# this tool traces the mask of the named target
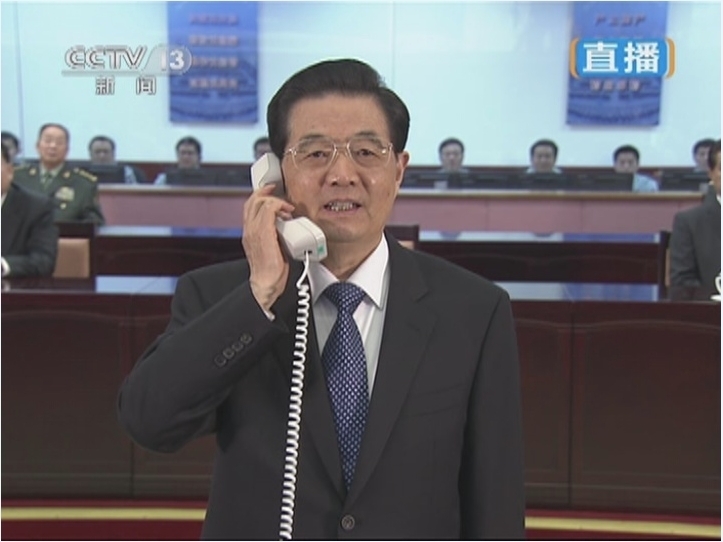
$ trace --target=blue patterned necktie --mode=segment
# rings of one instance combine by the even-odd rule
[[[335,422],[344,478],[348,490],[351,486],[365,426],[369,403],[366,362],[363,343],[360,332],[353,318],[353,314],[365,295],[362,289],[351,283],[338,282],[329,286],[324,293],[338,309],[337,319],[326,342],[322,355],[322,364],[324,369]]]

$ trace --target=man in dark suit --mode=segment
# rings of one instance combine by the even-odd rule
[[[91,164],[102,166],[118,166],[115,155],[116,149],[116,145],[114,140],[109,137],[101,135],[97,135],[91,139],[88,147]],[[133,166],[125,164],[123,165],[124,181],[127,184],[140,184],[149,183],[143,171]]]
[[[721,142],[719,139],[712,145],[708,156],[709,174],[713,191],[706,194],[701,205],[677,213],[674,219],[670,242],[670,280],[672,286],[702,286],[710,293],[717,293],[715,286],[715,278],[721,270]]]
[[[547,139],[540,139],[533,143],[529,152],[531,165],[526,171],[527,174],[538,174],[540,173],[547,174],[551,173],[556,174],[562,174],[562,170],[555,166],[558,156],[558,146],[554,141]]]
[[[176,145],[177,165],[169,170],[158,175],[154,181],[155,185],[168,185],[177,183],[178,172],[182,173],[186,171],[195,171],[201,173],[202,147],[200,141],[191,136],[187,136],[180,139]],[[198,184],[213,184],[213,178],[209,173],[208,175],[198,175]]]
[[[200,435],[215,432],[218,448],[203,538],[212,539],[326,539],[519,539],[524,537],[524,474],[518,355],[510,301],[506,292],[488,281],[440,259],[404,248],[383,232],[410,159],[405,149],[409,125],[409,110],[371,67],[354,60],[325,61],[298,72],[282,86],[269,104],[267,114],[271,146],[281,165],[287,200],[273,196],[273,185],[256,190],[245,204],[243,243],[247,259],[199,269],[179,278],[168,329],[148,348],[121,387],[118,400],[119,421],[139,446],[170,453]],[[329,255],[321,262],[308,262],[310,297],[308,350],[302,355],[303,339],[296,340],[297,284],[306,265],[286,257],[279,244],[275,220],[305,216],[324,231]],[[295,457],[296,399],[302,400],[298,464]],[[298,398],[301,363],[293,360],[304,357],[303,396]]]
[[[1,265],[3,277],[50,276],[54,271],[57,253],[58,229],[54,222],[54,208],[52,200],[45,196],[33,193],[12,183],[14,171],[10,153],[3,142],[2,147],[1,179],[2,195],[2,211],[1,215],[2,227]]]
[[[70,136],[67,128],[59,124],[49,123],[40,127],[37,148],[40,159],[38,165],[27,165],[15,169],[14,182],[28,189],[54,197],[56,205],[55,216],[56,221],[70,221],[91,222],[101,225],[105,222],[98,199],[97,179],[85,170],[75,167],[71,167],[65,162],[68,153]]]

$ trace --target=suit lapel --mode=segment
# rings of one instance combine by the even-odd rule
[[[39,166],[35,166],[30,169],[26,175],[23,180],[23,186],[28,189],[34,191],[41,193],[46,193],[45,190],[40,181]]]
[[[388,237],[389,251],[390,281],[381,347],[366,427],[354,480],[348,499],[349,505],[358,496],[374,470],[405,401],[435,323],[436,316],[418,303],[428,289],[423,277],[412,255],[395,240]],[[310,314],[302,409],[302,425],[308,429],[311,439],[332,483],[341,498],[345,495],[337,438],[312,316]],[[303,269],[299,262],[291,262],[289,284],[274,308],[277,315],[283,319],[291,332],[274,346],[275,355],[290,383],[292,368],[289,353],[293,352],[296,323],[297,289],[295,285]],[[311,452],[300,448],[300,455]]]
[[[309,316],[309,331],[307,339],[306,363],[304,373],[304,391],[302,401],[302,425],[307,428],[311,439],[333,485],[342,499],[345,492],[336,433],[318,346],[312,310]],[[303,270],[303,265],[298,262],[291,262],[290,277],[287,287],[274,308],[277,315],[285,321],[290,333],[277,342],[274,348],[277,361],[281,366],[290,384],[292,374],[291,354],[295,349],[295,340],[298,296],[296,283]],[[312,451],[299,448],[299,454],[304,455]]]
[[[11,254],[15,252],[14,245],[21,228],[23,216],[25,212],[23,198],[20,197],[19,189],[15,185],[11,184],[6,196],[6,199],[2,206],[2,228],[1,245],[3,254]]]
[[[436,316],[419,303],[428,288],[412,254],[388,236],[391,274],[381,347],[367,422],[353,483],[348,500],[350,506],[369,479],[380,457],[405,401],[435,323]]]

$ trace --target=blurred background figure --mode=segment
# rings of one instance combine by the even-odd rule
[[[255,141],[253,146],[254,154],[254,161],[258,160],[262,156],[267,153],[271,153],[272,151],[269,138],[265,136],[259,138]]]
[[[92,138],[88,147],[91,164],[103,166],[105,165],[110,166],[117,165],[115,154],[116,150],[116,144],[110,137],[99,135]],[[124,178],[126,184],[133,184],[146,183],[147,179],[144,173],[139,169],[135,167],[127,165],[123,165]]]
[[[13,133],[6,131],[2,131],[0,134],[0,140],[6,147],[10,156],[10,160],[13,165],[22,165],[22,161],[19,156],[21,151],[20,146],[20,142],[18,138]]]
[[[175,169],[180,170],[185,170],[200,169],[202,156],[202,147],[200,142],[195,138],[190,135],[179,140],[176,145],[176,150],[177,164]],[[153,183],[159,185],[163,185],[167,184],[167,179],[168,173],[160,173]]]
[[[715,140],[711,138],[707,138],[697,141],[695,144],[692,151],[693,157],[695,163],[694,172],[709,173],[708,156],[710,147],[715,144]]]
[[[542,139],[534,142],[530,149],[530,161],[531,165],[526,172],[527,174],[546,173],[551,173],[562,174],[561,170],[555,166],[558,154],[558,146],[554,141],[547,139]]]
[[[638,173],[640,158],[640,153],[633,145],[623,145],[616,149],[613,156],[614,162],[614,171],[617,173],[624,173],[633,174],[633,192],[658,192],[658,184],[656,180],[651,177]]]
[[[467,173],[470,171],[462,166],[464,158],[464,145],[461,140],[454,138],[447,138],[441,142],[438,148],[439,158],[441,165],[440,172],[449,173]]]
[[[708,159],[708,170],[715,197],[706,197],[701,205],[677,213],[674,219],[670,241],[670,281],[672,286],[683,286],[704,287],[710,293],[715,293],[715,277],[720,274],[721,266],[721,141],[717,140],[710,148]]]
[[[42,194],[36,193],[19,186],[13,182],[14,169],[8,147],[2,142],[1,183],[1,196],[2,200],[1,225],[2,233],[1,248],[2,256],[1,261],[2,277],[51,276],[54,270],[57,256],[58,229],[54,221],[54,205],[52,199]]]

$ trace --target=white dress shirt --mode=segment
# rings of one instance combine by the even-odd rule
[[[353,316],[362,337],[367,365],[368,391],[371,396],[375,376],[377,368],[387,303],[389,284],[389,252],[386,239],[383,234],[379,245],[346,281],[352,283],[364,290],[366,295],[357,308]],[[337,317],[337,308],[323,293],[328,286],[339,281],[321,262],[310,262],[309,271],[314,320],[319,346],[319,353],[323,352],[324,347]]]

